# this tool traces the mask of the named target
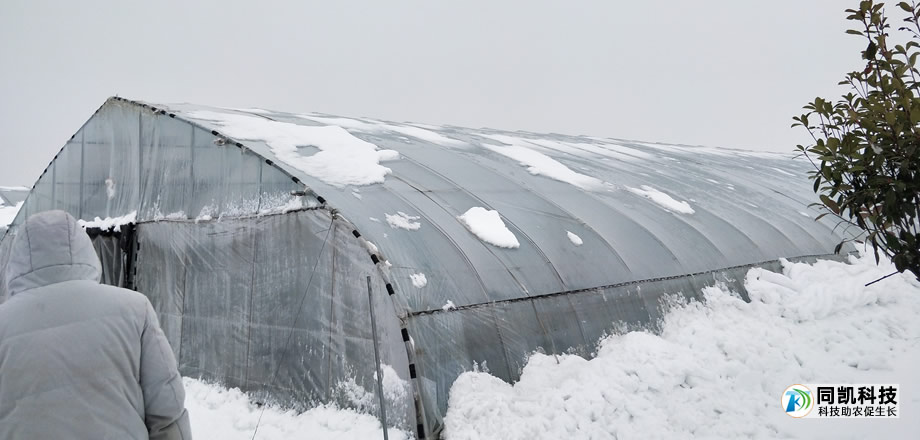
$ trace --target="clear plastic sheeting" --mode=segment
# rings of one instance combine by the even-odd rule
[[[287,214],[204,223],[166,221],[138,224],[137,290],[150,297],[184,375],[240,388],[266,401],[300,409],[329,402],[374,413],[377,403],[373,345],[366,277],[371,276],[376,315],[388,318],[376,320],[382,364],[389,366],[385,379],[389,421],[403,430],[414,425],[414,408],[407,390],[409,369],[397,319],[383,282],[368,253],[354,237],[350,225],[332,218],[326,210],[306,210]]]
[[[515,381],[531,352],[592,354],[597,339],[614,330],[656,327],[667,298],[694,295],[705,286],[724,281],[744,294],[739,282],[747,265],[828,255],[847,233],[809,208],[815,198],[806,175],[811,165],[788,155],[572,136],[445,127],[265,111],[248,112],[184,104],[164,106],[115,98],[108,100],[63,148],[34,186],[0,245],[0,265],[4,266],[18,226],[32,213],[61,208],[83,220],[116,218],[136,211],[137,224],[127,241],[96,243],[111,272],[108,283],[123,282],[150,296],[184,374],[239,387],[260,399],[300,409],[331,402],[374,414],[379,408],[376,384],[381,384],[390,422],[430,439],[439,435],[451,382],[463,371],[480,367],[505,380]],[[472,228],[459,218],[473,207],[501,216]],[[382,377],[376,377],[369,304],[375,308]],[[514,246],[499,246],[481,238],[498,229]],[[5,299],[5,282],[1,282],[0,302]],[[361,166],[349,167],[352,154]],[[374,290],[368,298],[367,276]]]
[[[412,311],[439,310],[448,298],[437,292],[451,292],[451,300],[459,306],[691,273],[785,257],[830,254],[841,236],[830,219],[814,222],[817,213],[807,206],[816,200],[806,180],[810,165],[787,154],[644,143],[623,140],[452,127],[419,126],[371,120],[262,111],[252,115],[241,111],[182,104],[168,106],[171,111],[208,129],[234,131],[231,124],[243,116],[292,125],[334,124],[383,150],[398,151],[399,158],[382,163],[391,170],[382,184],[343,187],[331,184],[298,168],[298,162],[275,159],[268,140],[243,139],[252,150],[274,159],[279,167],[301,178],[314,191],[324,197],[376,243],[400,274],[394,278]],[[483,242],[457,221],[457,217],[476,206],[497,211],[520,242],[520,248],[501,248]],[[393,228],[381,218],[399,212],[418,217],[419,229]],[[672,199],[674,203],[690,207],[692,214],[676,212],[630,188]],[[410,273],[423,272],[435,288],[416,289],[409,280]],[[584,245],[577,247],[567,240],[567,230],[581,237]],[[297,150],[306,158],[316,152],[306,144]],[[582,185],[580,176],[586,176],[602,184]],[[528,149],[527,154],[509,153],[503,149]]]
[[[66,144],[36,183],[16,220],[11,225],[12,230],[31,214],[52,209],[63,209],[79,219],[110,218],[136,211],[138,221],[160,220],[164,218],[216,219],[222,217],[237,217],[279,212],[295,201],[291,191],[303,191],[304,187],[251,151],[224,141],[210,132],[164,114],[145,111],[137,105],[110,99]]]

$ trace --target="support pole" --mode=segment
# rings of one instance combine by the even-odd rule
[[[386,416],[385,401],[383,393],[382,382],[383,378],[382,376],[378,344],[377,331],[375,316],[375,311],[372,296],[371,276],[367,276],[367,287],[369,304],[371,321],[376,370],[378,398],[379,403],[380,417],[383,428],[383,434],[384,440],[388,440],[387,420]]]

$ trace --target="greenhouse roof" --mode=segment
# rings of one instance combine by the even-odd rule
[[[787,257],[831,254],[840,239],[829,220],[815,221],[816,212],[808,206],[815,201],[807,176],[811,164],[786,154],[651,143],[616,139],[412,124],[314,114],[297,114],[255,109],[228,109],[186,104],[143,104],[242,144],[301,181],[359,229],[390,265],[413,313],[436,313],[445,308],[460,307],[710,271]]]

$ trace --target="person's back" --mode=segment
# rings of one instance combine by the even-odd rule
[[[98,284],[101,269],[90,240],[72,217],[60,210],[33,215],[20,229],[13,244],[6,274],[10,298],[0,306],[0,439],[64,438],[85,439],[154,439],[191,439],[187,413],[184,407],[184,392],[174,357],[148,300],[137,292]]]

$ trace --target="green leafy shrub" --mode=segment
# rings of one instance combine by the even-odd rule
[[[896,5],[907,14],[896,35],[890,37],[884,4],[865,0],[860,2],[858,10],[847,9],[848,20],[858,23],[858,28],[846,32],[866,39],[867,47],[862,55],[867,64],[863,70],[851,72],[839,84],[849,86],[849,91],[835,103],[819,98],[805,106],[806,113],[795,117],[793,127],[802,126],[811,134],[814,144],[796,147],[816,167],[810,176],[814,181],[814,191],[819,194],[823,211],[819,218],[830,214],[842,223],[857,226],[865,232],[852,241],[871,243],[877,260],[881,251],[890,257],[899,271],[910,271],[920,279],[920,165],[920,76],[916,65],[920,51],[920,6],[915,2],[901,2]],[[895,44],[894,37],[903,38],[905,44]],[[834,252],[839,252],[842,242]]]

